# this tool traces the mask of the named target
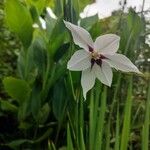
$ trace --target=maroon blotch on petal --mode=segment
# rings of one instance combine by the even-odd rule
[[[97,65],[101,66],[102,62],[102,60],[101,59],[98,59],[94,61],[98,64]]]
[[[91,68],[92,68],[95,62],[95,59],[93,57],[91,60]]]
[[[94,51],[92,47],[90,46],[88,46],[90,52],[93,52]]]

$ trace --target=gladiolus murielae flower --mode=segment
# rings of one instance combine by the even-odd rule
[[[119,47],[120,37],[114,34],[107,34],[100,36],[96,38],[95,42],[94,43],[89,33],[84,29],[69,22],[64,21],[66,27],[70,30],[75,44],[82,48],[81,49],[75,52],[69,61],[67,65],[67,69],[74,71],[82,71],[81,82],[83,93],[84,98],[86,99],[86,93],[93,87],[95,83],[95,79],[97,78],[104,84],[110,87],[112,83],[112,79],[113,75],[111,67],[115,68],[116,70],[120,70],[124,72],[131,72],[140,73],[140,72],[136,66],[125,56],[121,54],[116,53]]]

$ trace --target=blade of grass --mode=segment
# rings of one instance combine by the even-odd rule
[[[85,150],[84,135],[84,131],[83,133],[84,129],[83,123],[84,121],[84,116],[83,118],[84,114],[83,116],[84,112],[83,105],[84,101],[82,96],[80,96],[79,105],[79,118],[78,129],[79,133],[78,131],[79,135],[77,135],[79,144],[79,148],[82,150]]]
[[[120,138],[119,131],[120,124],[119,119],[119,103],[117,106],[117,116],[116,125],[116,129],[115,142],[115,146],[114,150],[119,150],[119,142]]]
[[[81,127],[80,130],[80,139],[79,140],[80,144],[80,148],[81,150],[85,150],[85,146],[84,139],[83,129]]]
[[[150,86],[148,88],[148,95],[146,105],[145,119],[142,131],[142,150],[148,150],[149,148],[149,130],[150,116]],[[150,83],[148,84],[150,85]]]
[[[65,150],[74,150],[71,136],[69,124],[67,124],[67,149]]]
[[[98,118],[99,120],[99,103],[100,99],[99,99],[101,87],[101,84],[97,83],[96,84],[96,89],[95,93],[93,89],[91,92],[90,107],[90,112],[89,116],[90,114],[89,119],[90,117],[89,124],[89,147],[90,149],[94,149],[95,150],[96,148],[96,143],[97,143],[95,139],[97,139],[98,140],[96,136],[97,136],[97,132],[98,130],[96,129],[99,129]]]
[[[125,105],[124,114],[123,127],[122,131],[121,140],[120,150],[127,150],[129,138],[130,128],[131,115],[132,101],[132,77],[130,77],[128,90],[127,95],[127,99]]]
[[[90,106],[89,110],[90,108],[89,117],[89,149],[92,150],[94,149],[94,138],[95,140],[94,133],[95,130],[94,125],[95,124],[94,121],[95,121],[93,116],[94,114],[94,93],[92,88],[91,92],[90,101]]]
[[[110,128],[110,122],[109,120],[106,126],[106,144],[105,148],[106,146],[105,150],[110,150],[111,149],[110,146],[110,135],[111,137]]]
[[[102,142],[103,133],[105,118],[106,106],[107,92],[107,88],[108,87],[104,86],[104,89],[101,96],[101,105],[99,113],[97,119],[94,121],[97,121],[98,119],[96,134],[95,141],[94,146],[95,144],[95,149],[93,150],[101,150],[102,148],[102,144],[103,140]]]

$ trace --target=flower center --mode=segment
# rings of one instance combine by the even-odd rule
[[[91,54],[91,70],[92,68],[95,63],[101,67],[102,63],[102,59],[107,59],[104,55],[97,53],[99,52],[94,51],[94,50],[91,46],[87,46],[89,47],[89,51]]]
[[[102,59],[108,59],[106,57],[101,54],[100,54],[97,52],[93,50],[91,53],[91,69],[95,63],[101,67],[102,63]]]
[[[98,53],[93,51],[91,54],[92,58],[94,58],[96,60],[100,58],[100,54],[98,54]]]

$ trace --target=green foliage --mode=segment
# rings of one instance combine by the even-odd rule
[[[57,0],[44,1],[36,0],[6,0],[5,7],[5,19],[9,29],[15,33],[19,39],[17,39],[8,32],[9,40],[3,40],[0,44],[1,47],[0,52],[0,64],[10,64],[6,73],[1,68],[2,72],[3,84],[5,92],[0,92],[0,114],[0,145],[0,149],[8,148],[15,149],[22,149],[75,150],[112,150],[126,150],[139,149],[148,150],[149,146],[149,93],[147,99],[145,95],[148,88],[148,78],[143,78],[132,75],[132,79],[124,74],[114,72],[114,80],[111,88],[104,86],[97,81],[95,87],[88,94],[86,102],[83,98],[80,82],[80,72],[67,72],[67,63],[72,53],[80,48],[74,45],[71,37],[62,20],[68,20],[76,24],[79,20],[81,26],[88,30],[94,39],[101,34],[111,33],[115,33],[121,36],[121,40],[119,52],[125,54],[134,62],[138,59],[139,55],[147,58],[145,51],[150,47],[145,43],[146,27],[146,22],[144,16],[139,16],[132,8],[126,15],[121,11],[117,11],[110,17],[100,20],[97,15],[85,18],[79,18],[79,14],[84,7],[92,1],[88,0],[65,0],[61,1]],[[54,19],[47,14],[45,10],[47,6],[51,6],[58,18]],[[46,21],[46,29],[43,29],[38,18],[41,17]],[[19,60],[16,61],[15,57],[7,59],[15,54],[9,52],[14,50]],[[37,23],[40,27],[36,28],[32,27],[33,23]],[[16,44],[20,40],[24,45]],[[137,64],[139,68],[147,66]],[[5,56],[1,49],[6,49]],[[12,69],[10,65],[13,61],[18,63],[13,63]],[[4,46],[7,41],[9,46]],[[13,70],[17,68],[17,73]],[[7,121],[13,119],[11,123]],[[11,131],[8,129],[11,125]],[[15,77],[7,77],[8,75]],[[2,37],[0,32],[0,38]]]
[[[123,128],[122,130],[121,145],[120,149],[122,150],[126,150],[128,146],[129,137],[130,129],[131,116],[132,100],[132,78],[128,80],[130,81],[129,84],[128,93],[125,107],[124,114]]]
[[[82,27],[88,30],[90,30],[91,27],[96,23],[98,19],[98,15],[97,14],[95,15],[90,17],[84,18],[82,19],[80,24],[81,24]]]
[[[5,4],[6,21],[10,29],[18,35],[21,40],[23,44],[26,48],[29,47],[30,44],[32,40],[32,33],[33,31],[32,26],[32,22],[33,24],[31,16],[27,8],[20,2],[18,1],[20,0],[7,0]]]
[[[28,84],[29,83],[27,83],[23,80],[18,79],[11,77],[6,77],[3,81],[3,82],[5,89],[10,96],[14,99],[18,101],[19,104],[23,103],[25,100],[29,98],[31,90]]]
[[[40,15],[43,11],[44,7],[45,8],[47,1],[48,0],[41,0],[43,1],[39,0],[26,0],[27,5],[31,6],[29,7],[35,7],[33,8],[37,9],[38,14]]]
[[[18,108],[13,104],[9,102],[4,100],[0,100],[0,107],[2,111],[6,111],[15,113],[16,111],[17,113]]]

